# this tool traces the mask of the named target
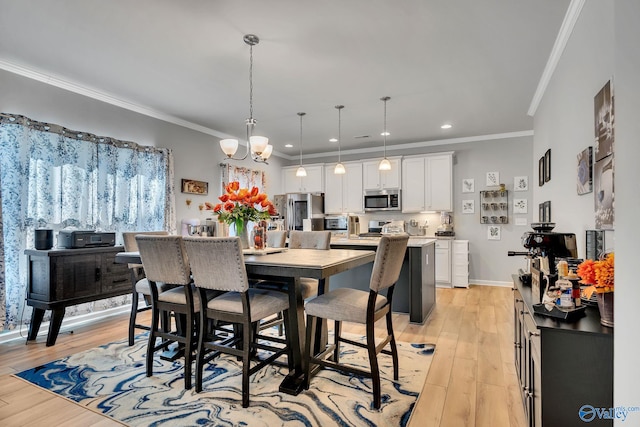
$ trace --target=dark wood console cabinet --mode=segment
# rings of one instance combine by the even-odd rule
[[[613,408],[613,329],[601,325],[597,307],[587,307],[586,316],[575,322],[570,323],[533,313],[531,288],[522,284],[517,275],[514,275],[514,333],[515,363],[529,427],[554,426],[613,426],[613,419],[601,419],[595,416],[589,421],[582,421],[579,411],[586,405],[596,408]]]
[[[28,289],[27,302],[33,309],[27,340],[35,340],[46,310],[51,310],[52,314],[46,346],[54,345],[64,316],[66,307],[130,293],[132,289],[130,274],[127,264],[115,264],[115,254],[124,250],[122,246],[75,249],[26,250],[28,271]]]

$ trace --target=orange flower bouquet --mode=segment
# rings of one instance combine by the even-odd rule
[[[580,283],[591,285],[584,289],[586,298],[590,298],[594,291],[599,294],[613,292],[614,290],[614,253],[609,253],[604,259],[597,261],[588,259],[578,265],[577,273],[581,278]]]
[[[246,229],[247,223],[251,221],[255,222],[268,219],[276,213],[274,206],[265,193],[260,193],[258,188],[254,187],[250,190],[247,188],[240,188],[239,181],[233,181],[228,184],[225,189],[226,193],[219,197],[220,203],[214,205],[208,202],[205,203],[206,209],[214,211],[218,216],[218,220],[230,224],[235,224],[237,236],[242,234]]]

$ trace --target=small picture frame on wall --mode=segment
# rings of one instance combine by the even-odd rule
[[[500,183],[499,172],[487,172],[486,175],[486,186],[490,187],[491,186],[498,186]]]
[[[462,193],[472,193],[475,191],[474,186],[474,179],[470,178],[466,178],[462,180]]]
[[[539,160],[539,168],[538,172],[539,176],[539,186],[543,186],[545,181],[544,179],[545,175],[545,158],[543,155]]]
[[[540,203],[539,206],[539,222],[546,222],[545,219],[544,207],[544,203]]]
[[[528,191],[528,176],[517,176],[515,177],[514,178],[514,191]]]
[[[514,199],[513,202],[513,213],[516,214],[526,214],[527,212],[527,205],[528,207],[527,199]]]
[[[475,205],[474,200],[470,199],[472,200],[462,200],[462,213],[465,214],[473,214],[475,211]]]
[[[551,216],[551,201],[546,201],[543,203],[544,215],[544,222],[550,222],[552,221]]]
[[[545,152],[544,159],[544,181],[546,182],[550,181],[551,177],[551,149],[549,149]]]
[[[500,240],[501,238],[501,226],[495,225],[490,225],[487,230],[487,239],[490,240]]]
[[[593,148],[590,146],[580,152],[577,156],[577,194],[580,195],[587,194],[593,191]]]
[[[182,193],[202,195],[208,195],[208,183],[203,181],[199,181],[190,179],[181,179],[181,187]]]

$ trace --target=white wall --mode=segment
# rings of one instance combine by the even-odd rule
[[[615,77],[616,145],[615,182],[616,210],[616,267],[614,364],[614,401],[616,405],[633,406],[640,406],[638,387],[640,383],[640,369],[637,364],[640,315],[637,307],[640,300],[640,284],[638,278],[638,255],[640,236],[638,221],[640,209],[640,169],[637,164],[640,157],[640,55],[638,45],[640,38],[640,1],[616,0],[614,22]],[[640,425],[640,413],[634,413],[626,422],[616,421],[615,426]]]
[[[220,194],[220,163],[224,157],[215,137],[137,113],[4,71],[0,69],[0,111],[24,115],[34,120],[58,124],[72,129],[130,141],[143,145],[171,148],[174,153],[175,165],[176,206],[177,230],[180,231],[180,220],[187,218],[196,218],[203,219],[209,215],[198,210],[198,204],[208,201],[215,202]],[[267,172],[267,194],[273,194],[280,189],[280,175],[281,159],[272,155],[267,166],[249,160],[234,163],[255,169],[261,169]],[[209,194],[205,196],[183,194],[179,191],[182,177],[209,182]],[[242,131],[245,119],[239,117],[238,128]],[[187,198],[193,199],[190,209],[185,203]]]
[[[582,196],[576,195],[575,170],[577,152],[594,143],[594,96],[610,78],[615,96],[615,238],[616,268],[614,362],[614,405],[619,406],[640,406],[637,389],[640,379],[640,370],[637,366],[638,330],[640,314],[637,309],[640,293],[637,276],[637,256],[639,245],[638,213],[640,209],[640,172],[638,165],[640,125],[638,119],[640,115],[640,61],[636,42],[640,39],[640,3],[623,0],[587,1],[535,116],[534,129],[533,168],[537,167],[537,160],[547,148],[552,148],[552,181],[534,191],[534,201],[552,200],[553,219],[558,223],[558,229],[575,232],[579,238],[580,256],[584,256],[584,230],[595,227],[593,193]],[[640,413],[632,413],[626,421],[616,420],[615,426],[640,424]],[[596,365],[584,369],[597,369]]]

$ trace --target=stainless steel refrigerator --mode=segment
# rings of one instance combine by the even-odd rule
[[[283,208],[284,212],[278,212],[285,218],[285,228],[288,230],[308,230],[315,231],[324,229],[324,195],[315,193],[289,193],[284,196],[284,204]],[[282,196],[275,196],[274,199],[280,198]]]

